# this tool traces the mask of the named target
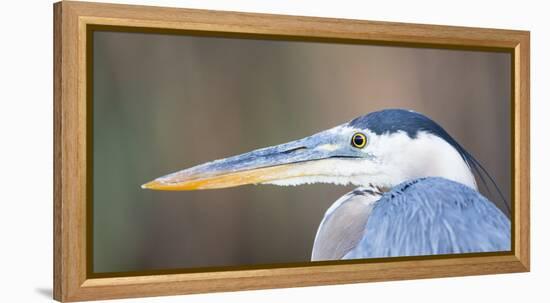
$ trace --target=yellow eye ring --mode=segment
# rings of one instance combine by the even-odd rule
[[[363,148],[367,143],[367,139],[365,135],[361,133],[356,133],[352,136],[351,145],[357,148]]]

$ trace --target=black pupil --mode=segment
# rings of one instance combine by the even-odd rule
[[[364,138],[362,136],[358,135],[356,135],[353,140],[354,140],[354,144],[357,146],[362,146],[364,143]]]

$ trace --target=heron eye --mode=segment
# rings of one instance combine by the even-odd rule
[[[351,142],[354,147],[359,148],[363,148],[367,143],[367,139],[365,135],[361,133],[355,133],[352,138]]]

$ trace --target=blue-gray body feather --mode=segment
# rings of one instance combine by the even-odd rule
[[[509,219],[491,202],[474,190],[459,183],[441,178],[423,178],[402,183],[383,195],[376,203],[366,222],[362,237],[357,246],[348,252],[343,258],[347,259],[426,255],[460,253],[485,252],[507,251],[511,250],[511,232]]]

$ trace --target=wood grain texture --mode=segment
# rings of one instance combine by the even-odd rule
[[[530,271],[529,233],[529,32],[521,31],[351,20],[167,8],[72,2],[64,1],[54,4],[54,298],[59,301],[71,301],[255,289],[409,279],[519,272]],[[357,264],[345,264],[178,274],[107,278],[86,278],[86,259],[87,117],[86,29],[88,25],[101,25],[134,27],[138,30],[198,31],[207,34],[212,32],[245,35],[260,35],[276,39],[323,40],[348,43],[374,43],[423,47],[479,49],[511,52],[514,58],[513,73],[513,97],[514,205],[514,253],[506,255],[438,258],[422,260],[380,261]]]
[[[61,84],[62,74],[61,69],[62,65],[61,54],[62,37],[61,32],[62,17],[60,3],[54,6],[54,32],[53,71],[54,75],[53,92],[53,107],[54,123],[53,127],[54,133],[53,155],[54,159],[53,182],[54,220],[53,224],[54,232],[53,231],[54,264],[53,275],[54,283],[53,294],[54,298],[60,298],[63,291],[62,286],[60,282],[63,276],[61,261],[63,255],[61,251],[62,244],[61,229],[61,217],[60,213],[62,208],[61,197],[61,167],[62,163],[61,158],[61,123],[60,119],[61,115]]]
[[[514,92],[515,133],[514,139],[515,159],[514,175],[515,179],[515,201],[514,199],[516,224],[515,232],[516,242],[516,256],[528,272],[530,269],[530,104],[529,106],[530,98],[530,34],[526,33],[521,39],[515,49],[515,64],[514,71],[515,75]]]

